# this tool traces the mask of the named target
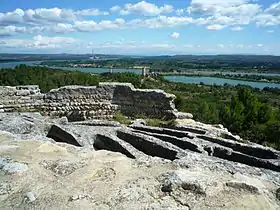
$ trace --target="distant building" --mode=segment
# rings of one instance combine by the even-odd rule
[[[146,76],[148,73],[148,67],[143,67],[142,70],[142,76]]]
[[[112,65],[109,69],[109,71],[112,75],[113,71],[113,69]]]

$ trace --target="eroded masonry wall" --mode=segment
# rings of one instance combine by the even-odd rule
[[[54,116],[67,116],[69,120],[75,121],[89,119],[105,119],[112,118],[118,110],[129,116],[142,115],[159,118],[160,117],[175,118],[177,111],[173,103],[175,96],[160,90],[145,90],[135,89],[132,84],[124,83],[101,83],[97,86],[67,86],[52,90],[45,94],[40,93],[40,89],[37,85],[27,86],[18,86],[14,87],[0,86],[0,112],[31,111],[39,111],[47,115]]]

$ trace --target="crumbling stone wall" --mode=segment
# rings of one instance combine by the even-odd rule
[[[41,94],[38,85],[26,86],[15,86],[17,87],[0,86],[0,112],[29,111],[39,111],[47,115],[54,116],[67,116],[70,121],[75,121],[89,119],[109,119],[113,117],[118,110],[128,116],[143,115],[160,118],[160,117],[175,118],[178,113],[173,102],[175,98],[173,94],[168,94],[161,90],[145,90],[135,89],[134,86],[128,83],[101,83],[97,86],[67,86],[52,90],[45,94]]]

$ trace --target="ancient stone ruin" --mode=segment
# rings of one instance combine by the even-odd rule
[[[182,116],[182,114],[177,111],[173,102],[175,98],[173,94],[168,94],[161,90],[149,90],[135,89],[132,84],[120,83],[101,83],[97,86],[68,86],[53,90],[45,94],[41,94],[39,87],[35,85],[31,86],[20,86],[12,87],[4,86],[0,87],[0,112],[29,111],[38,111],[50,116],[67,116],[68,120],[75,121],[90,119],[111,119],[117,111],[119,111],[128,116],[143,115],[151,117],[171,119]],[[187,114],[186,113],[183,117],[192,116]]]
[[[67,123],[63,125],[52,124],[47,130],[44,136],[52,139],[58,142],[62,142],[78,146],[92,147],[96,149],[104,149],[122,153],[129,157],[134,158],[139,157],[139,154],[164,158],[170,160],[181,159],[189,151],[217,157],[222,159],[241,163],[256,167],[269,169],[276,171],[280,171],[279,161],[280,153],[272,149],[251,143],[237,142],[241,139],[233,135],[224,128],[219,128],[191,121],[192,123],[180,125],[176,125],[171,128],[158,128],[146,126],[137,122],[128,127],[116,129],[116,126],[108,125],[105,132],[102,128],[104,125],[88,121],[94,119],[111,119],[118,110],[128,116],[142,115],[159,118],[164,117],[168,119],[191,118],[191,114],[181,113],[177,111],[173,102],[175,98],[175,95],[168,94],[161,90],[145,90],[135,89],[131,84],[117,83],[101,83],[97,86],[88,87],[84,86],[68,86],[53,90],[45,94],[41,94],[38,86],[0,87],[0,111],[6,113],[20,111],[28,112],[32,111],[36,111],[52,117],[67,117]],[[82,121],[77,123],[68,123],[68,122]],[[85,134],[80,131],[84,130]],[[87,135],[91,135],[90,139]]]
[[[209,125],[194,121],[191,114],[177,112],[173,102],[176,97],[159,90],[139,90],[128,84],[112,83],[102,83],[95,87],[69,86],[54,90],[42,95],[38,86],[0,87],[0,209],[17,208],[21,209],[40,208],[63,209],[66,205],[71,209],[80,209],[84,204],[86,209],[256,209],[261,205],[266,209],[278,209],[280,205],[280,151],[246,141],[232,134],[221,125]],[[129,126],[110,120],[118,110],[128,116],[143,115],[151,117],[164,117],[174,120],[174,125],[167,127],[148,127],[144,119],[133,120]],[[20,197],[25,193],[25,197]]]

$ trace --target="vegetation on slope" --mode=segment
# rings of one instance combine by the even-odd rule
[[[249,87],[239,86],[236,87],[227,85],[223,86],[209,86],[190,84],[175,83],[169,82],[161,77],[151,77],[143,79],[141,76],[131,73],[125,73],[94,75],[87,73],[74,71],[56,70],[43,67],[29,67],[22,65],[14,69],[4,69],[0,71],[0,85],[23,85],[38,84],[43,92],[49,91],[51,89],[67,85],[96,85],[100,82],[131,82],[136,88],[162,89],[177,96],[175,102],[177,107],[180,111],[193,113],[196,120],[206,123],[225,125],[230,131],[254,142],[269,145],[274,147],[280,149],[280,90],[267,88],[263,90],[255,89]]]
[[[74,64],[91,64],[91,67],[103,68],[107,68],[111,67],[116,68],[132,68],[136,66],[148,66],[154,71],[166,72],[179,71],[205,70],[224,71],[235,71],[258,72],[280,72],[280,64],[279,57],[275,56],[267,56],[245,55],[224,55],[212,56],[210,55],[206,56],[184,55],[178,55],[176,56],[157,56],[153,57],[131,58],[126,58],[110,60],[87,60],[65,61],[52,61],[42,62],[42,65],[55,66],[64,66],[69,67]]]
[[[54,89],[62,86],[74,84],[79,85],[97,85],[99,82],[99,76],[93,76],[89,73],[84,73],[77,71],[68,71],[52,69],[43,67],[33,66],[20,65],[12,69],[0,69],[0,85],[30,85],[34,84],[34,85],[38,84],[40,87],[42,92],[46,92],[52,89]]]

